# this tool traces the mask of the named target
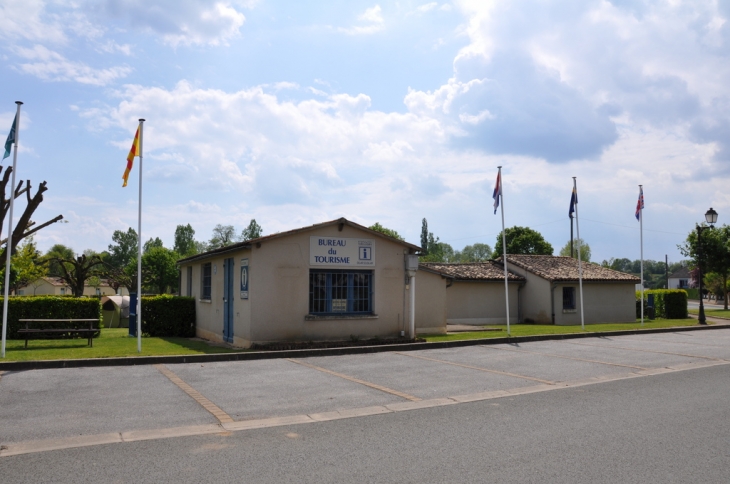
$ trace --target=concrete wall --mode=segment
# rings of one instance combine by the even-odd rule
[[[456,281],[446,290],[447,312],[447,324],[483,325],[492,324],[506,324],[506,306],[504,286],[504,281]],[[518,324],[518,283],[509,283],[510,324]]]
[[[406,300],[404,258],[407,247],[346,225],[339,232],[338,224],[262,241],[260,246],[216,256],[182,265],[182,294],[187,294],[186,266],[193,265],[192,292],[197,299],[196,308],[198,336],[216,341],[222,341],[223,321],[223,260],[231,256],[234,260],[234,345],[247,347],[254,343],[262,343],[284,341],[346,340],[350,338],[397,337],[404,328],[404,304]],[[373,315],[353,316],[309,316],[309,304],[310,236],[372,239],[374,243],[373,292]],[[200,301],[201,269],[204,262],[212,262],[211,301]],[[249,258],[249,300],[240,299],[240,263],[242,258]]]
[[[510,265],[509,270],[526,278],[526,282],[520,291],[522,323],[552,324],[551,301],[551,296],[550,283],[546,280],[532,273],[512,265]],[[562,292],[560,301],[562,306]]]
[[[631,322],[636,320],[636,309],[634,283],[599,283],[583,282],[584,320],[586,324],[611,323],[622,322]],[[558,283],[554,292],[554,296],[556,319],[556,325],[581,325],[580,306],[580,295],[578,283]],[[562,309],[562,297],[563,287],[575,287],[576,309],[572,311]]]
[[[416,274],[416,299],[415,324],[417,333],[426,334],[446,334],[447,324],[447,290],[446,288],[447,280],[439,275],[420,270]],[[408,307],[406,313],[406,318],[409,318]],[[409,305],[410,299],[407,300]],[[408,298],[411,296],[407,294]]]

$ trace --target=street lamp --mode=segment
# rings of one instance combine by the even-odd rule
[[[702,289],[702,254],[701,235],[703,231],[709,228],[712,229],[714,223],[716,223],[718,215],[711,207],[705,214],[706,221],[709,225],[709,227],[696,224],[698,235],[698,260],[699,294],[700,300],[698,322],[702,325],[707,325],[704,309]]]

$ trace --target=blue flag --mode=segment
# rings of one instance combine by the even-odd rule
[[[577,197],[577,192],[575,188],[574,188],[572,192],[569,210],[569,218],[573,219],[573,214],[575,211],[575,206],[578,202]]]
[[[5,152],[3,158],[4,159],[10,156],[12,144],[15,142],[16,125],[17,119],[17,114],[16,114],[9,134],[7,139],[5,143]]]

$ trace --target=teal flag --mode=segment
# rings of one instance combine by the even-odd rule
[[[3,158],[4,159],[10,156],[12,144],[15,142],[15,138],[17,118],[17,114],[16,114],[9,134],[7,139],[5,143],[5,152]]]

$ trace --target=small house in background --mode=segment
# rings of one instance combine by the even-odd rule
[[[17,295],[37,295],[72,295],[73,293],[70,286],[61,279],[57,277],[44,277],[33,283],[19,289]],[[100,279],[98,286],[85,285],[83,296],[94,296],[92,295],[104,296],[119,295],[128,296],[129,293],[126,287],[120,287],[119,291],[115,291],[106,279]]]
[[[504,269],[502,265],[493,261],[476,263],[419,263],[419,279],[417,287],[417,319],[432,317],[429,305],[433,306],[439,299],[445,306],[445,315],[442,325],[437,325],[435,321],[430,326],[441,327],[445,330],[447,325],[483,325],[506,324],[506,306]],[[510,324],[515,324],[521,321],[521,289],[525,284],[526,278],[509,271],[508,276],[510,315]],[[435,292],[427,293],[421,291],[425,274],[438,274],[442,280],[443,295],[437,296]]]
[[[522,291],[522,322],[531,323],[567,325],[581,325],[581,318],[578,259],[567,257],[540,255],[511,255],[507,254],[508,270],[524,277],[526,281]],[[582,268],[583,302],[584,306],[583,315],[586,324],[636,321],[635,288],[640,279],[632,275],[606,268],[596,264],[583,262]]]
[[[692,277],[690,271],[688,267],[683,267],[675,272],[669,275],[668,280],[668,289],[686,289],[690,288],[690,282],[692,281]]]

